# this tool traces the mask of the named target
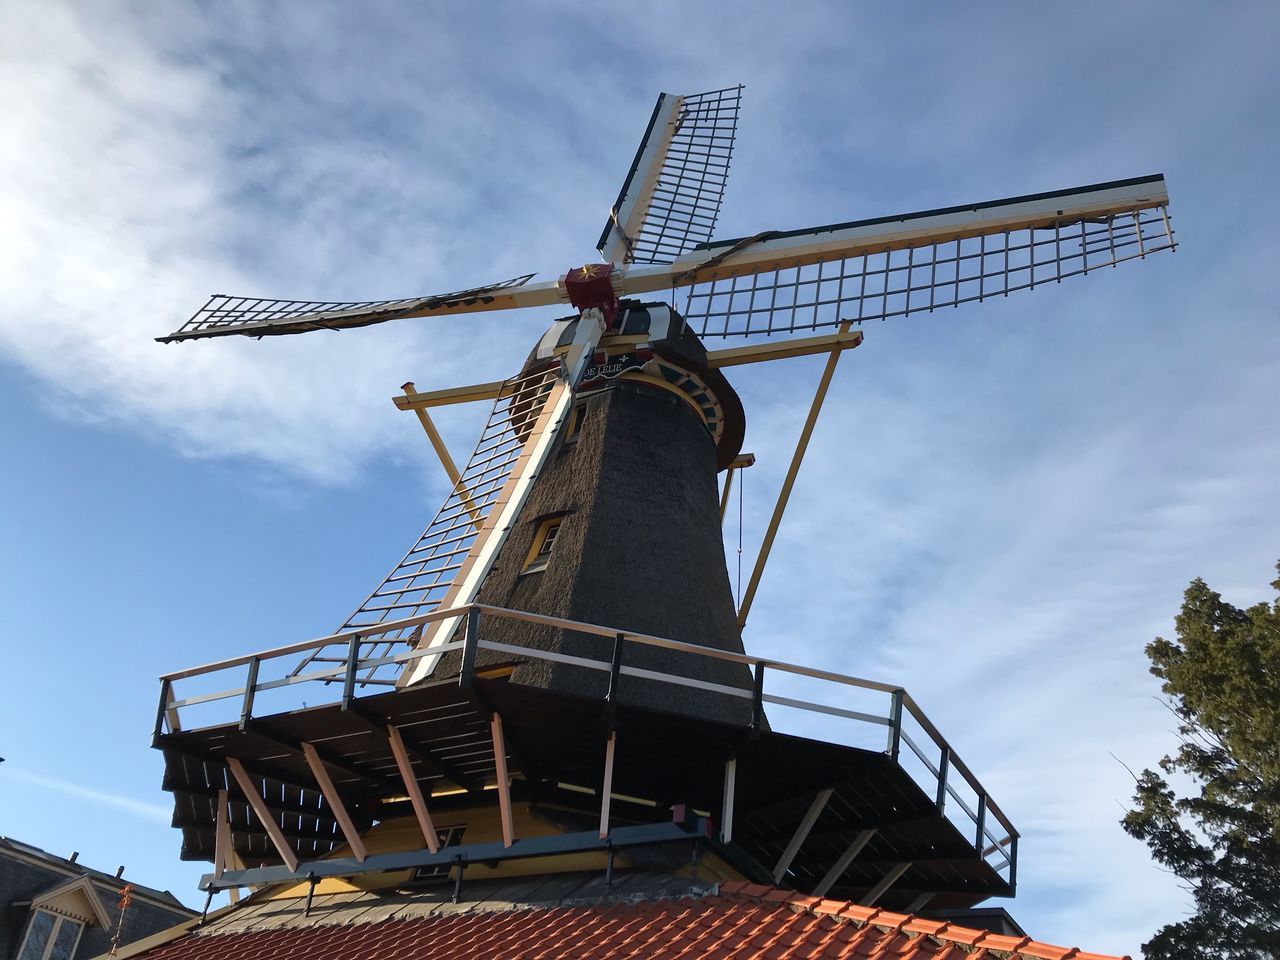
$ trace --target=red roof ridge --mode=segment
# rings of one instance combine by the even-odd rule
[[[1121,957],[1083,952],[1079,947],[1061,947],[1033,940],[1029,937],[1006,936],[912,915],[894,913],[845,901],[830,900],[743,881],[723,881],[718,892],[723,896],[760,901],[773,906],[786,906],[796,912],[828,917],[860,927],[870,925],[883,929],[885,933],[928,937],[940,945],[953,945],[965,950],[975,958],[989,956],[1013,960],[1132,960],[1128,955]]]

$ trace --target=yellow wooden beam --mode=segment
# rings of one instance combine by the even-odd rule
[[[714,369],[757,362],[826,353],[857,347],[863,340],[862,331],[849,331],[849,321],[844,321],[836,334],[755,344],[707,352],[707,365]]]
[[[738,613],[739,626],[744,627],[766,563],[820,410],[823,403],[840,356],[844,347],[838,345],[832,348],[820,379],[816,393],[801,433],[790,465],[768,526],[747,587],[741,601]],[[849,320],[841,323],[840,332],[844,333],[850,328]]]
[[[413,406],[400,409],[413,409],[425,431],[451,483],[457,490],[474,523],[478,526],[480,522],[479,512],[469,492],[461,482],[461,475],[440,433],[429,415],[425,406]],[[426,395],[416,393],[414,382],[407,382],[402,387],[405,396],[393,398],[399,407],[402,401],[412,401]]]
[[[500,395],[504,381],[491,382],[433,391],[423,392],[414,392],[412,383],[406,384],[405,395],[391,398],[399,410],[418,410],[431,407],[478,401],[495,399]]]

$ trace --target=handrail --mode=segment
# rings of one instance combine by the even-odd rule
[[[574,657],[481,640],[469,630],[465,638],[397,654],[360,658],[360,645],[378,643],[386,634],[453,618],[474,620],[482,615],[514,620],[740,664],[756,670],[756,691],[624,666],[622,672],[674,683],[730,693],[736,696],[889,727],[889,751],[896,759],[898,742],[902,739],[938,782],[937,804],[940,810],[949,795],[979,829],[975,846],[987,851],[989,838],[1010,863],[1009,854],[1002,849],[1020,835],[916,701],[899,686],[800,665],[602,625],[475,603],[350,630],[163,674],[161,704],[157,717],[157,737],[167,716],[173,729],[178,708],[246,695],[250,704],[254,693],[282,686],[284,681],[257,681],[257,668],[263,661],[277,659],[332,645],[345,644],[351,652],[339,667],[288,679],[290,684],[312,679],[331,682],[345,674],[349,688],[357,671],[394,662],[407,662],[451,650],[481,647],[550,658],[606,671],[610,669],[608,660]],[[764,669],[892,695],[893,705],[887,718],[848,709],[764,693],[761,685]],[[175,699],[172,688],[173,682],[247,665],[252,675],[246,687]],[[901,727],[904,708],[940,752],[938,764],[931,761]],[[977,813],[962,800],[946,777],[953,768],[978,798]],[[992,833],[985,818],[990,814],[1008,833],[1003,840]]]

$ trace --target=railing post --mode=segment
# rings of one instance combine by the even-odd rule
[[[252,710],[255,696],[260,662],[260,658],[256,656],[250,660],[242,705],[242,710],[238,729],[242,732],[246,731],[252,715]]]
[[[753,731],[760,731],[763,721],[763,697],[765,661],[757,661],[755,666],[754,677],[751,724]]]
[[[153,733],[152,745],[157,747],[164,732],[164,721],[171,697],[171,681],[167,679],[161,679],[161,689]]]
[[[1010,871],[1009,876],[1010,892],[1010,896],[1016,895],[1017,879],[1018,837],[1015,835],[1012,839],[1010,847]]]
[[[606,699],[611,704],[615,702],[619,692],[623,645],[625,641],[625,634],[620,632],[615,635],[610,668],[609,681]]]
[[[895,762],[899,757],[901,737],[901,731],[904,691],[900,688],[892,692],[890,719],[890,727],[888,741],[888,753]]]
[[[977,830],[975,844],[980,856],[985,847],[985,825],[987,801],[987,797],[985,792],[980,792],[978,796],[977,821]]]
[[[479,624],[480,612],[478,608],[474,607],[468,610],[465,630],[461,664],[459,674],[459,686],[469,689],[473,684],[479,637]]]
[[[946,799],[948,777],[951,751],[948,746],[943,746],[939,763],[939,778],[936,799],[936,807],[940,813],[944,810]]]
[[[616,711],[616,703],[620,687],[620,674],[625,636],[621,631],[615,634],[611,658],[608,686],[605,698],[605,723],[608,731],[612,732]]]
[[[352,636],[348,645],[348,651],[341,709],[344,711],[348,711],[354,698],[354,693],[359,653],[360,633]]]

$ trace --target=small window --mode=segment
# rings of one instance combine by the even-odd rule
[[[561,516],[541,521],[537,527],[523,573],[529,573],[541,571],[547,567],[562,521]]]
[[[412,874],[409,883],[413,885],[428,885],[442,883],[448,881],[450,874],[450,865],[436,865],[416,868]],[[437,835],[440,848],[460,846],[465,827],[460,825],[442,828],[438,828]]]
[[[570,420],[568,430],[565,437],[565,443],[574,443],[579,439],[586,414],[586,402],[579,404],[573,409]]]

